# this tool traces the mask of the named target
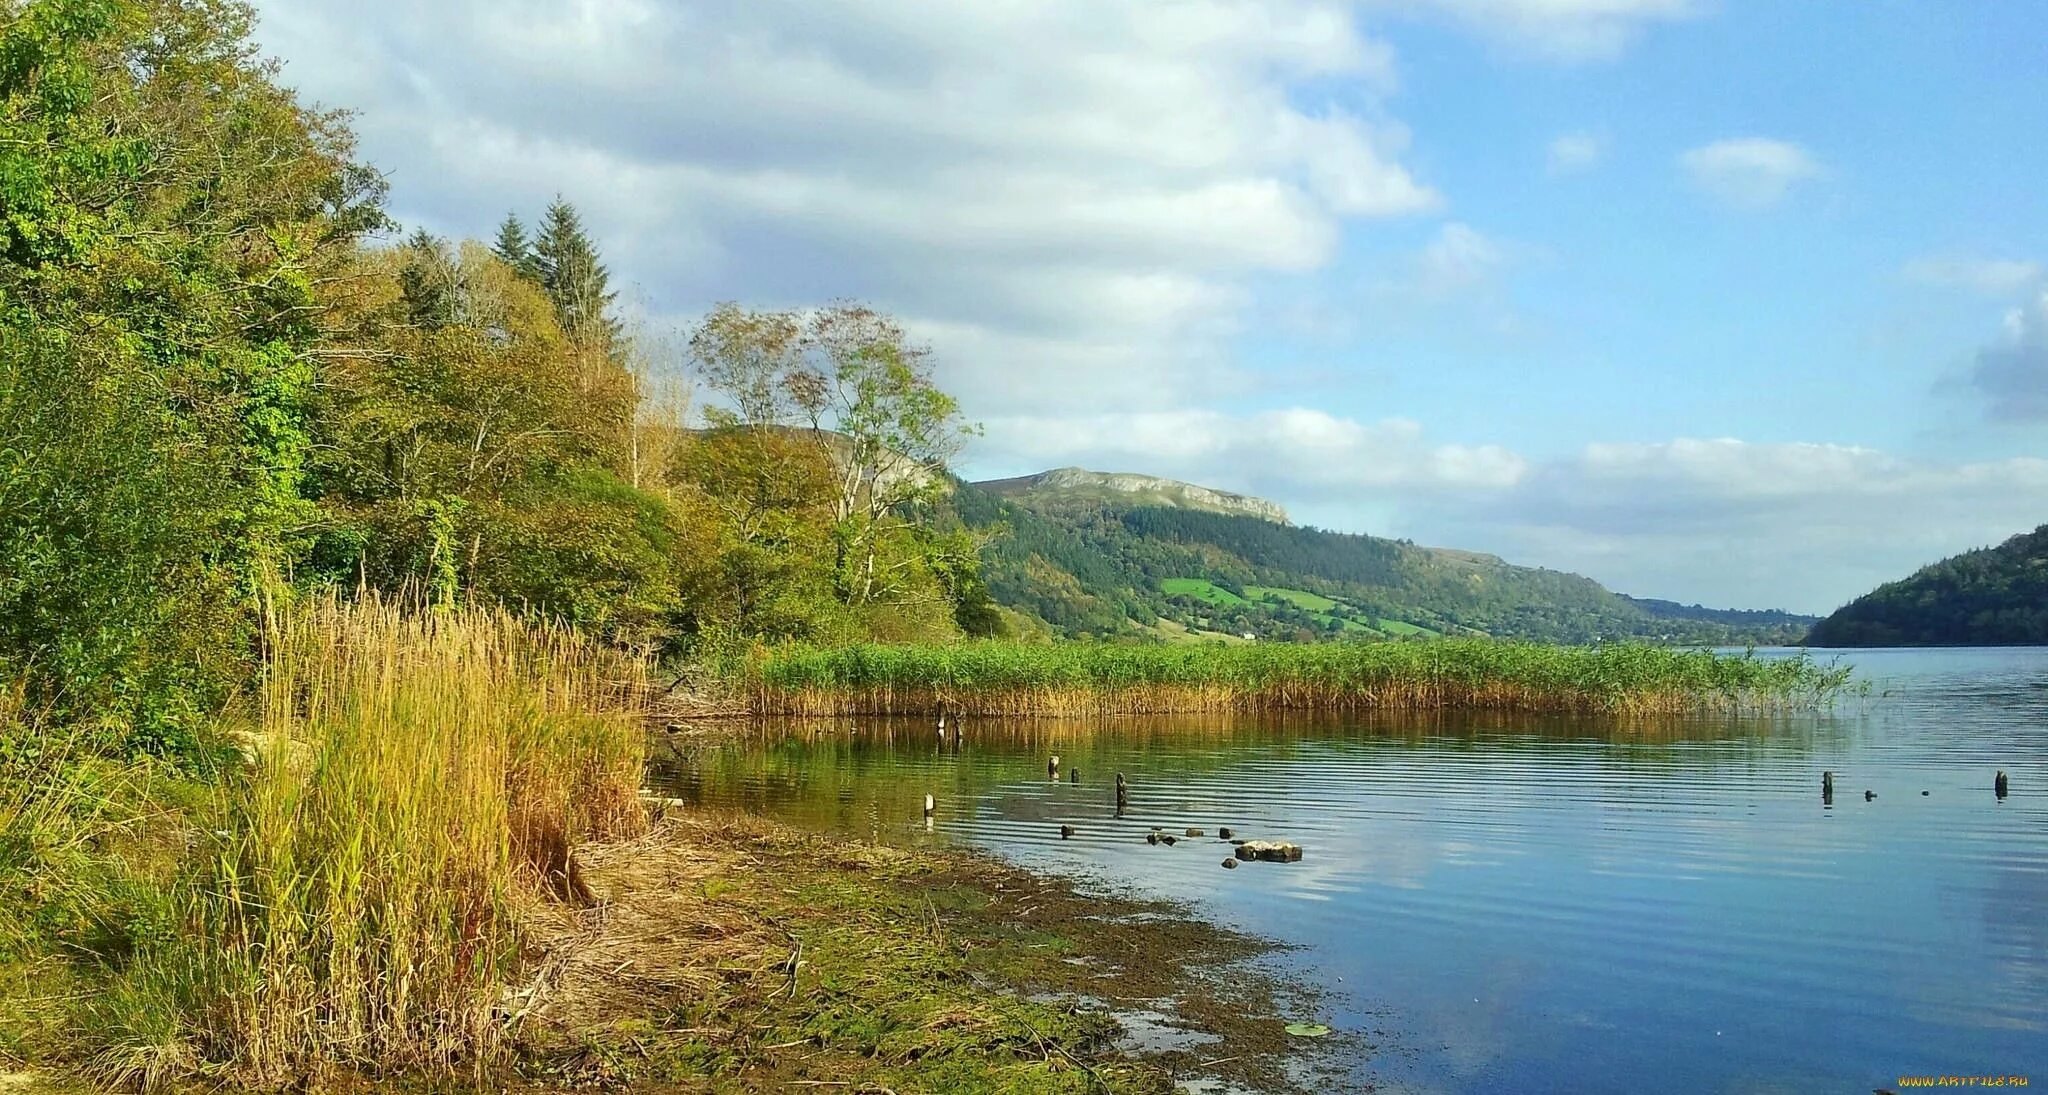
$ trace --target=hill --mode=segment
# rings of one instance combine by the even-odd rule
[[[1833,647],[1961,645],[2048,645],[2048,524],[2016,536],[1998,546],[1964,553],[1928,566],[1902,580],[1888,583],[1848,604],[1814,626],[1806,641],[1811,645]]]
[[[1267,500],[1169,479],[1133,473],[1101,473],[1073,466],[1016,478],[984,481],[972,485],[985,491],[1040,507],[1103,504],[1115,506],[1154,506],[1247,516],[1287,525],[1289,517],[1283,507]]]
[[[1814,619],[1784,613],[1723,611],[1627,598],[1581,575],[1511,564],[1495,556],[1287,524],[1262,514],[1285,513],[1271,503],[1168,480],[1063,469],[1041,475],[959,486],[948,501],[961,522],[990,536],[983,573],[992,597],[1031,628],[1071,636],[1289,640],[1460,635],[1485,635],[1568,642],[1626,639],[1695,644],[1784,643],[1798,640]]]
[[[1688,605],[1666,600],[1621,596],[1651,615],[1662,619],[1714,623],[1741,630],[1758,630],[1781,634],[1807,627],[1815,622],[1815,617],[1776,610],[1711,609],[1697,604]]]

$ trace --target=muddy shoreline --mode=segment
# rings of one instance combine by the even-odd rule
[[[1286,1034],[1286,1022],[1326,1018],[1327,1000],[1273,971],[1278,944],[1225,929],[1166,903],[1080,892],[1071,884],[970,853],[915,851],[804,831],[755,817],[673,810],[642,840],[584,848],[587,876],[603,903],[588,910],[550,909],[532,933],[539,974],[511,1000],[515,1062],[498,1085],[527,1091],[598,1084],[650,1091],[763,1090],[1168,1092],[1187,1081],[1207,1081],[1206,1089],[1275,1092],[1326,1090],[1348,1036],[1311,1041]]]

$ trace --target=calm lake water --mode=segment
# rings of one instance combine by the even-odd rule
[[[929,725],[859,720],[768,728],[750,740],[680,747],[660,763],[657,780],[692,802],[753,810],[805,825],[901,842],[956,841],[1035,867],[1181,900],[1219,921],[1301,945],[1285,959],[1300,976],[1340,990],[1332,1025],[1366,1033],[1356,1076],[1389,1092],[1869,1092],[1911,1074],[2022,1075],[2048,1086],[2048,650],[1859,651],[1843,656],[1875,690],[1825,715],[1626,724],[1500,716],[1303,719],[1187,718],[1083,724],[968,724],[964,749],[939,751]],[[1308,850],[1301,863],[1219,868],[1228,847],[1213,838],[1155,847],[1142,839],[1153,826],[1295,840]],[[1112,780],[1122,770],[1132,782],[1132,810],[1114,818]],[[1998,802],[1991,787],[1999,767],[2011,776],[2011,795]],[[932,831],[921,820],[925,792],[939,800]],[[1046,780],[1045,757],[1062,755],[1062,781]],[[1823,769],[1836,773],[1832,806],[1819,793]]]

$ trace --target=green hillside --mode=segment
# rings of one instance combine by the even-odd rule
[[[1158,505],[1156,491],[1111,497],[1091,483],[1086,490],[1048,489],[1044,476],[995,483],[997,490],[961,483],[950,502],[961,522],[987,536],[985,579],[996,602],[1065,636],[1245,636],[1282,641],[1484,635],[1568,642],[1631,639],[1678,643],[1783,643],[1797,640],[1814,620],[1784,613],[1723,611],[1627,598],[1577,574],[1512,565],[1492,555],[1432,548],[1366,535],[1338,533],[1186,504]]]
[[[1814,626],[1807,640],[1813,646],[1841,647],[1957,645],[2048,645],[2048,524],[1994,547],[1968,552],[1925,567],[1909,577],[1882,586],[1848,604]]]

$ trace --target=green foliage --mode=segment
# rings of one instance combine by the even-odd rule
[[[500,260],[523,276],[538,284],[541,277],[539,263],[523,222],[514,214],[508,213],[502,222],[492,246],[492,251]]]
[[[357,582],[385,590],[421,589],[440,605],[472,597],[514,606],[638,646],[665,642],[677,605],[682,513],[664,497],[631,487],[620,479],[621,445],[636,415],[636,382],[609,357],[569,340],[540,289],[479,245],[455,250],[418,236],[401,249],[367,258],[354,305],[365,339],[381,352],[344,358],[330,367],[316,424],[322,457],[311,487],[328,518],[305,576],[312,581]]]
[[[485,503],[467,527],[477,548],[470,570],[470,586],[491,598],[635,647],[662,646],[677,605],[679,553],[683,540],[680,514],[661,497],[632,487],[604,469],[580,468],[503,501]]]
[[[1923,568],[1906,579],[1886,584],[1848,604],[1814,626],[1806,641],[1814,646],[1839,647],[1950,645],[2032,645],[2048,643],[2048,524],[2031,532],[2015,536],[1998,546],[1961,554]]]
[[[731,425],[698,432],[679,445],[669,475],[699,527],[710,530],[709,542],[686,563],[685,583],[690,592],[682,611],[690,633],[829,640],[850,635],[850,620],[838,610],[833,588],[830,496],[834,475],[828,460],[815,446],[787,432]]]
[[[0,693],[0,1058],[76,1063],[78,1052],[108,1035],[104,1020],[126,998],[119,990],[137,958],[177,937],[179,913],[173,885],[189,817],[208,821],[211,799],[187,777],[153,761],[108,759],[89,736],[16,711],[13,696]]]
[[[955,491],[949,505],[969,527],[1010,530],[987,548],[987,581],[999,603],[1030,612],[1068,636],[1126,636],[1162,617],[1191,629],[1293,641],[1362,636],[1477,635],[1568,642],[1631,639],[1687,644],[1793,641],[1807,620],[1781,613],[1725,613],[1625,598],[1577,575],[1509,565],[1494,557],[1424,548],[1406,542],[1285,525],[1249,516],[1149,505],[1114,505],[1092,498],[1005,499],[968,483]]]
[[[690,336],[690,357],[696,373],[722,402],[706,411],[712,428],[681,447],[672,482],[693,493],[702,511],[717,515],[714,566],[704,573],[702,601],[720,627],[765,636],[828,632],[879,638],[943,638],[965,630],[987,634],[1003,627],[981,573],[980,540],[935,510],[950,481],[945,466],[972,428],[961,423],[956,402],[933,384],[927,350],[911,344],[894,320],[856,305],[837,305],[811,313],[753,312],[726,303],[715,309]]]
[[[994,601],[1042,622],[1064,636],[1108,636],[1128,631],[1131,620],[1154,620],[1167,607],[1162,599],[1148,595],[1141,575],[1125,565],[1118,556],[1102,550],[1067,525],[1018,504],[968,484],[958,483],[942,504],[963,526],[984,533],[983,578]]]
[[[248,52],[249,9],[227,0],[36,0],[11,6],[0,35],[0,428],[0,658],[23,668],[38,699],[69,712],[136,717],[152,741],[184,736],[165,715],[226,685],[258,592],[290,567],[311,516],[300,492],[308,458],[309,348],[318,340],[323,309],[314,287],[380,219],[376,178],[349,162],[348,136],[333,117],[305,112]]]
[[[523,273],[534,273],[556,309],[561,328],[571,339],[609,351],[620,333],[620,324],[608,314],[617,294],[609,288],[609,274],[574,207],[558,197],[547,209],[527,263],[513,263]]]
[[[214,443],[205,430],[166,405],[145,372],[131,361],[84,358],[61,332],[0,331],[0,662],[26,672],[31,704],[78,717],[125,715],[153,739],[169,733],[233,671],[233,623],[219,607],[234,600],[233,575],[209,559],[220,532],[233,518],[232,498],[219,488],[232,477],[228,446]]]

